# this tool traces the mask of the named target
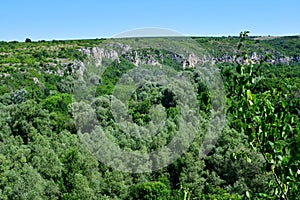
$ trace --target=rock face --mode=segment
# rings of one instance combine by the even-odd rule
[[[194,68],[197,64],[201,62],[199,57],[197,56],[193,53],[191,54],[189,54],[187,59],[183,62],[183,69],[190,68]]]
[[[105,47],[97,47],[87,48],[83,48],[78,51],[80,51],[84,54],[89,56],[93,58],[95,62],[96,66],[100,66],[102,63],[103,59],[111,59],[114,61],[118,60],[116,61],[120,62],[119,57],[120,59],[120,56],[127,53],[131,48],[130,46],[124,44],[118,43],[114,44],[109,44]]]
[[[120,62],[120,58],[121,56],[136,66],[142,65],[146,65],[157,66],[162,67],[162,63],[159,61],[164,59],[162,55],[152,55],[151,53],[147,54],[142,51],[132,50],[130,46],[120,44],[120,45],[114,47],[114,50],[107,48],[101,48],[97,47],[81,49],[80,50],[83,54],[87,55],[92,58],[95,62],[96,66],[100,66],[104,59],[111,59],[112,61],[116,61]],[[210,61],[210,59],[206,57],[202,58],[201,59],[194,54],[189,54],[186,59],[181,56],[176,54],[169,53],[165,56],[171,57],[170,58],[179,64],[182,65],[183,69],[188,68],[194,68],[198,64],[202,64],[206,62]],[[157,56],[160,59],[156,59]]]
[[[292,62],[295,62],[300,63],[300,57],[294,57],[282,56],[280,57],[272,56],[272,58],[268,60],[269,64],[277,64],[279,63],[288,64]],[[240,59],[239,57],[238,60],[236,56],[231,56],[226,55],[219,57],[215,57],[211,59],[211,61],[213,64],[220,63],[234,63],[236,62],[241,63],[242,61],[241,57]],[[259,55],[255,52],[248,56],[248,62],[250,62],[250,60],[253,64],[257,64],[261,61],[259,60],[263,60],[263,56],[261,55]]]
[[[129,45],[119,44],[111,44],[104,48],[100,47],[84,48],[80,49],[81,52],[94,60],[96,66],[100,66],[103,62],[104,59],[110,59],[114,61],[120,62],[120,58],[121,56],[136,66],[143,65],[147,65],[163,67],[161,60],[162,61],[165,55],[170,58],[182,66],[183,69],[193,68],[197,65],[201,65],[205,63],[217,64],[218,63],[241,63],[243,62],[241,58],[238,58],[234,55],[230,55],[226,54],[222,56],[216,57],[211,57],[208,55],[204,55],[200,58],[196,55],[192,53],[185,57],[185,58],[180,55],[170,52],[164,55],[154,55],[154,52],[146,53],[143,51],[133,50]],[[281,63],[288,64],[291,62],[296,62],[300,63],[300,57],[289,57],[285,56],[277,57],[273,56],[272,59],[267,60],[270,64],[274,64]],[[248,60],[245,62],[249,63],[250,61],[254,64],[258,64],[263,58],[263,56],[258,54],[255,52],[248,56]],[[78,62],[73,65],[72,68],[77,71],[77,72],[81,78],[85,70],[84,63]]]
[[[143,54],[143,53],[136,50],[132,50],[134,51],[128,52],[124,55],[123,55],[125,59],[132,63],[136,66],[142,65],[146,65],[157,66],[162,67],[162,64],[156,59],[154,55],[148,54]]]
[[[119,63],[119,55],[117,51],[113,50],[108,51],[103,48],[95,47],[91,48],[85,49],[80,49],[80,51],[84,54],[91,56],[95,61],[96,66],[100,66],[101,65],[104,58],[112,59],[113,60],[117,60]]]
[[[86,68],[83,62],[79,62],[75,64],[72,66],[72,73],[76,73],[74,72],[77,71],[78,77],[78,78],[82,80],[83,78],[84,72]]]

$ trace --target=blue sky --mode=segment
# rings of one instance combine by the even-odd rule
[[[249,1],[239,0],[187,0],[183,1],[175,0],[64,0],[18,0],[5,0],[0,3],[0,40],[10,41],[15,40],[23,41],[28,37],[34,40],[71,39],[94,38],[110,37],[121,32],[137,28],[150,27],[155,27],[171,29],[186,35],[205,36],[220,36],[237,35],[244,30],[250,30],[252,35],[300,35],[300,13],[299,15],[300,4],[300,0],[253,0]]]

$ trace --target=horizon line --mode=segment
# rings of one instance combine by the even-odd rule
[[[29,37],[24,37],[24,39],[22,40],[1,40],[0,38],[0,42],[8,42],[6,43],[13,42],[21,42],[19,43],[25,42],[26,39],[30,39],[32,43],[33,42],[44,42],[63,41],[69,41],[88,40],[96,40],[115,39],[121,39],[140,38],[160,38],[167,37],[165,38],[178,37],[182,37],[199,38],[203,38],[207,37],[215,38],[234,37],[238,37],[240,36],[235,34],[233,35],[200,35],[192,34],[190,35],[175,35],[147,36],[136,36],[116,37],[86,37],[70,38],[50,39],[32,39]],[[300,34],[292,34],[276,35],[272,35],[268,34],[270,35],[252,35],[248,37],[252,38],[271,37],[271,38],[281,37],[300,37]]]

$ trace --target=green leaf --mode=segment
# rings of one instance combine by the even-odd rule
[[[292,170],[292,169],[289,168],[289,172],[291,176],[294,176],[294,174]]]
[[[270,141],[268,141],[269,145],[273,148],[274,148],[274,143]]]
[[[288,104],[286,101],[282,101],[282,107],[285,109]]]
[[[251,197],[250,192],[248,191],[246,191],[246,197],[250,199]]]
[[[246,159],[248,163],[251,163],[252,160],[248,157]]]
[[[247,90],[247,99],[251,101],[252,99],[252,94],[250,90]]]

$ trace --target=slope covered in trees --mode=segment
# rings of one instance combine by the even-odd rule
[[[224,85],[226,100],[226,122],[212,150],[204,157],[199,156],[204,138],[213,110],[217,112],[216,106],[211,100],[215,94],[211,93],[202,75],[192,68],[182,69],[183,60],[172,52],[156,49],[146,49],[136,52],[126,53],[117,57],[111,53],[102,58],[97,57],[95,47],[100,46],[105,40],[44,41],[23,43],[15,42],[0,42],[0,199],[245,199],[299,199],[300,171],[300,89],[300,37],[284,37],[267,40],[250,36],[245,32],[240,37],[216,38],[193,38],[209,55],[205,60],[215,63],[214,68],[220,72]],[[179,158],[162,168],[152,172],[136,173],[124,172],[102,162],[98,155],[105,156],[99,149],[109,153],[112,149],[105,149],[105,143],[88,143],[97,150],[93,151],[81,141],[85,131],[101,140],[103,134],[121,148],[134,152],[152,152],[169,144],[179,131],[188,136],[191,129],[191,124],[180,125],[184,111],[179,96],[186,96],[189,90],[172,91],[159,82],[164,76],[157,75],[158,81],[144,71],[148,67],[155,68],[158,75],[164,66],[169,66],[169,73],[180,73],[196,94],[198,122],[194,137],[188,148]],[[113,94],[116,90],[127,91],[126,83],[142,79],[147,81],[132,93],[128,101],[128,113],[132,120],[132,126],[125,127],[136,137],[127,134],[118,122],[119,118],[115,114],[117,108],[112,108]],[[166,150],[162,155],[164,159],[152,158],[153,166],[167,162],[171,155]],[[135,61],[144,62],[145,68],[138,68],[141,72],[127,77],[136,66]],[[94,66],[100,61],[109,65],[104,71]],[[145,135],[144,127],[157,130],[155,135]],[[157,122],[164,121],[163,125],[156,127],[152,120]],[[147,169],[146,162],[145,166],[137,166],[136,170]],[[185,144],[185,137],[180,141]]]

